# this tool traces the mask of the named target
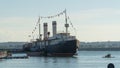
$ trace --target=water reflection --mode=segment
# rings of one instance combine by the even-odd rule
[[[48,57],[44,57],[44,63],[48,63],[49,61]]]
[[[57,63],[58,62],[56,57],[53,57],[53,63]]]
[[[120,67],[120,63],[119,65],[120,62],[119,60],[120,58],[120,51],[117,52],[116,50],[115,52],[113,51],[110,53],[115,56],[115,58],[111,58],[107,59],[101,57],[105,54],[109,52],[98,51],[97,53],[96,51],[94,52],[90,51],[92,52],[83,51],[85,52],[80,52],[78,56],[68,57],[30,57],[27,59],[2,59],[0,60],[0,64],[1,68],[97,68],[95,67],[100,68],[105,68],[107,64],[111,62],[115,64],[116,68],[119,68]]]
[[[77,61],[77,57],[41,57],[43,58],[43,62],[46,63],[69,63],[76,62]]]

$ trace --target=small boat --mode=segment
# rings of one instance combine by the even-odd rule
[[[103,57],[104,58],[115,58],[111,56],[111,54],[108,54]]]

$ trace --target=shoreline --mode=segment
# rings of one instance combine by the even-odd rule
[[[81,48],[77,51],[120,51],[120,48]]]

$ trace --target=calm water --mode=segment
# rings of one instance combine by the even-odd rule
[[[116,68],[120,68],[120,51],[80,51],[78,56],[72,57],[29,57],[29,59],[1,59],[0,62],[0,68],[107,68],[107,64],[110,63],[114,63],[115,67]],[[101,58],[105,55],[109,53],[112,54],[113,57],[116,57],[114,58]]]

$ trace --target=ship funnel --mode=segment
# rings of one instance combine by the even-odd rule
[[[57,32],[57,25],[56,21],[52,21],[52,27],[53,31],[52,29],[53,33],[53,36],[55,36]]]
[[[46,23],[43,24],[44,30],[44,39],[47,39],[47,35],[48,29],[48,24]]]

